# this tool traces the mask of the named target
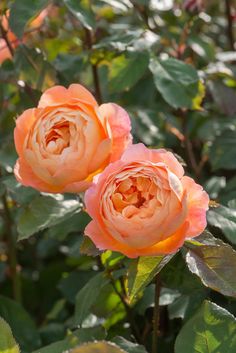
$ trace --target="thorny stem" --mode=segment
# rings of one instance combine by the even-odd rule
[[[233,21],[231,9],[231,0],[225,0],[225,10],[228,23],[227,28],[227,32],[229,43],[231,50],[235,51],[234,40],[234,34]]]
[[[158,349],[158,333],[159,329],[160,313],[159,301],[161,286],[159,275],[156,275],[155,282],[155,297],[154,302],[153,321],[153,332],[152,349],[152,353],[157,353]]]
[[[3,216],[5,221],[6,237],[6,238],[8,242],[8,248],[9,262],[11,277],[12,275],[13,295],[15,300],[21,302],[21,284],[19,274],[17,268],[17,258],[16,241],[15,236],[12,229],[12,221],[10,211],[8,206],[7,197],[6,193],[2,196],[2,200],[4,209],[4,214]]]

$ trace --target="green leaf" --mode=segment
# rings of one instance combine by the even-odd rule
[[[175,353],[181,353],[185,352],[190,353],[234,353],[236,350],[236,321],[232,314],[231,314],[226,310],[211,302],[205,301],[199,311],[185,324],[177,337],[175,344]]]
[[[108,279],[104,276],[104,273],[100,272],[87,282],[87,284],[78,292],[76,296],[75,315],[75,325],[81,325],[84,320],[88,315],[91,307],[96,301],[98,295],[103,287],[108,283]]]
[[[216,137],[212,144],[209,152],[209,156],[211,164],[214,170],[223,169],[232,170],[236,169],[236,160],[235,156],[236,144],[236,128],[231,128],[233,129],[224,130],[220,135]]]
[[[207,236],[206,241],[197,238],[196,240],[185,242],[185,246],[188,250],[185,259],[188,267],[190,271],[199,277],[204,285],[227,296],[236,297],[236,253],[230,245],[224,243],[220,240],[215,238],[208,233]]]
[[[128,270],[128,285],[129,299],[131,303],[139,292],[143,290],[161,270],[171,259],[174,255],[151,257],[141,257],[136,260],[132,261],[130,266]]]
[[[143,52],[135,53],[131,52],[124,55],[124,54],[117,57],[113,60],[109,69],[109,87],[112,92],[121,92],[130,89],[144,74],[148,66],[149,56],[147,52]]]
[[[10,327],[5,320],[3,320],[0,316],[0,353],[20,353],[20,351],[19,347],[14,338]]]
[[[118,346],[125,350],[125,352],[130,353],[147,353],[146,348],[142,346],[135,343],[129,341],[122,337],[116,337],[111,341],[114,342]]]
[[[169,104],[175,108],[181,108],[198,109],[204,94],[202,84],[199,84],[199,80],[197,72],[193,67],[181,61],[171,58],[170,59],[164,60],[151,59],[149,67],[154,77],[154,82],[158,91],[160,92],[162,96]]]
[[[214,226],[222,230],[222,231],[229,241],[235,245],[236,245],[236,200],[233,200],[229,202],[232,207],[218,206],[220,207],[210,209],[207,216],[208,220],[209,223]]]
[[[62,353],[71,349],[77,345],[83,343],[88,342],[92,340],[100,340],[105,338],[105,332],[103,328],[99,326],[95,326],[97,327],[79,329],[70,334],[63,340],[56,342],[53,343],[38,350],[33,352],[34,353]]]
[[[11,328],[13,334],[23,351],[30,352],[39,346],[41,342],[40,337],[37,331],[34,323],[28,314],[21,305],[10,299],[2,296],[0,296],[0,315],[3,319],[7,321]]]
[[[61,196],[43,196],[41,195],[34,198],[33,200],[23,212],[20,217],[18,224],[18,228],[19,236],[18,240],[26,239],[33,234],[48,227],[55,225],[67,219],[75,213],[80,207],[80,202],[74,199],[67,200],[64,198],[61,199]]]
[[[39,12],[49,3],[49,0],[15,0],[11,6],[9,22],[10,27],[14,33],[15,33],[18,38],[22,38],[24,31],[25,26],[29,20],[35,16]]]
[[[113,343],[109,342],[102,341],[98,342],[88,343],[81,346],[70,351],[70,353],[127,353],[122,349],[117,346]]]
[[[95,17],[91,9],[88,1],[84,0],[79,0],[81,1],[75,0],[64,0],[64,2],[67,7],[73,14],[81,23],[83,26],[89,30],[91,30],[94,28],[96,21],[95,22]]]

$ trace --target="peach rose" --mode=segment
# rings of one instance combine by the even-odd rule
[[[95,178],[95,182],[85,195],[86,210],[93,219],[85,229],[85,233],[101,251],[108,249],[120,252],[132,258],[145,255],[156,255],[173,253],[182,246],[186,238],[194,237],[200,234],[206,226],[206,215],[209,199],[207,193],[189,177],[184,175],[184,170],[173,154],[163,149],[152,150],[147,148],[141,143],[127,148],[120,160],[109,165],[100,175]]]
[[[124,109],[114,103],[109,103],[99,106],[90,92],[79,84],[73,84],[67,89],[62,86],[56,86],[45,91],[40,100],[37,108],[26,110],[16,121],[16,127],[14,131],[15,146],[19,157],[14,170],[17,180],[24,185],[33,187],[41,191],[53,193],[66,192],[78,192],[83,191],[89,187],[94,176],[105,168],[107,164],[119,158],[131,140],[130,132],[131,128],[129,116]]]

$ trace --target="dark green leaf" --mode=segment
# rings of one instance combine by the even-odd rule
[[[2,296],[0,296],[0,316],[10,325],[13,335],[23,351],[30,352],[41,344],[39,333],[37,331],[34,323],[28,314],[21,305],[17,303],[12,300]]]
[[[230,203],[231,207],[219,206],[220,207],[210,209],[210,210],[207,217],[210,224],[221,229],[224,234],[230,242],[236,245],[236,200],[232,200]],[[234,203],[234,208],[233,205],[233,201]]]
[[[211,288],[216,291],[228,296],[236,297],[236,252],[229,245],[224,243],[220,240],[208,235],[204,245],[204,238],[198,242],[198,239],[184,243],[187,249],[186,260],[189,270],[200,278],[204,285]]]
[[[90,7],[89,6],[88,2],[87,2],[83,0],[79,1],[75,0],[64,0],[64,2],[67,7],[73,14],[81,23],[83,26],[89,30],[91,30],[95,25],[95,18],[93,13]]]
[[[104,273],[98,273],[98,274],[88,281],[86,285],[80,290],[76,296],[75,317],[75,325],[81,325],[83,321],[88,315],[92,305],[94,304],[101,289],[108,283],[108,279],[104,276]]]
[[[200,309],[183,327],[176,340],[175,347],[175,353],[232,353],[236,352],[236,321],[232,314],[231,314],[226,310],[211,302],[205,301]]]
[[[149,67],[154,77],[154,81],[157,89],[168,103],[175,108],[187,108],[191,109],[194,108],[195,102],[201,92],[199,92],[199,80],[197,72],[193,67],[181,61],[171,58],[166,60],[162,60],[152,59],[150,63]]]
[[[236,169],[236,160],[235,156],[236,144],[236,129],[227,129],[229,130],[224,130],[221,135],[216,137],[216,138],[211,146],[209,155],[210,161],[214,170],[223,169],[231,170]]]
[[[112,92],[121,92],[130,88],[143,76],[148,66],[149,59],[149,55],[145,52],[141,53],[135,53],[131,52],[126,55],[122,55],[115,58],[112,62],[110,67],[109,76],[109,87]]]
[[[115,337],[112,341],[120,347],[126,351],[124,352],[131,353],[147,353],[146,349],[142,346],[135,343],[129,341],[122,337]]]

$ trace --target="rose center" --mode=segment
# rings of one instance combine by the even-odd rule
[[[45,136],[45,139],[47,150],[52,153],[57,154],[61,154],[62,151],[70,145],[70,137],[69,122],[65,121],[60,121],[62,122],[55,123],[48,132]]]
[[[114,193],[113,192],[112,199],[113,205],[116,211],[124,214],[124,211],[129,211],[130,217],[132,212],[136,212],[145,208],[148,208],[150,201],[154,198],[157,191],[157,187],[151,179],[146,177],[130,177],[118,183]],[[133,211],[130,213],[131,209]]]

